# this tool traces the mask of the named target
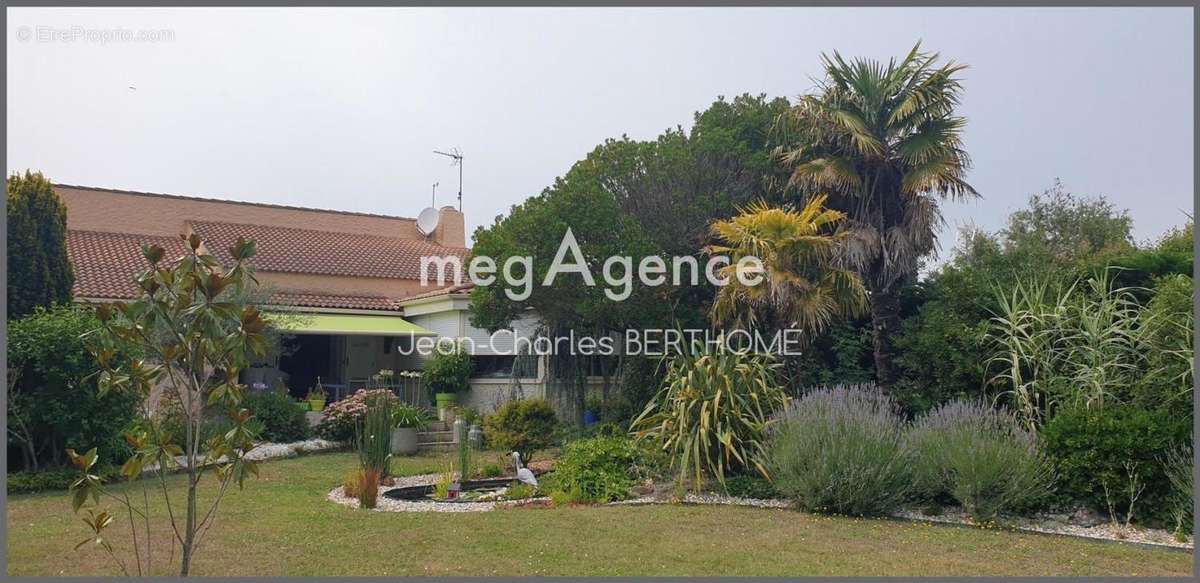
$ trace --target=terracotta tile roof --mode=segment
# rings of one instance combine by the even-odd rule
[[[166,258],[171,259],[183,256],[185,252],[182,239],[175,237],[83,231],[67,231],[67,251],[75,273],[74,293],[76,297],[85,298],[127,299],[137,297],[139,289],[133,279],[137,274],[149,269],[150,265],[142,255],[141,244],[158,244],[167,250]]]
[[[396,311],[400,308],[394,299],[381,296],[365,296],[333,295],[316,292],[284,291],[273,294],[271,298],[271,304],[286,306],[327,308],[337,308]]]
[[[411,300],[424,299],[428,298],[459,293],[469,293],[475,285],[471,283],[464,283],[439,289],[407,296],[400,300],[401,303]]]
[[[188,221],[191,228],[205,240],[211,253],[224,262],[232,262],[227,250],[240,236],[256,240],[257,252],[251,263],[259,270],[296,273],[406,279],[420,279],[420,257],[431,256],[465,258],[468,252],[465,248],[446,247],[422,241],[362,234],[310,230],[297,228],[200,221]]]
[[[170,194],[78,185],[59,183],[53,183],[52,186],[88,191],[114,193],[137,196],[229,204],[293,210],[321,212],[344,215],[396,219],[415,222],[416,218],[373,213],[340,210],[269,203],[265,203],[197,196]]]
[[[180,238],[176,237],[71,230],[67,235],[68,256],[73,266],[76,279],[74,289],[75,297],[83,299],[133,299],[139,295],[139,289],[133,280],[135,276],[149,268],[149,264],[142,255],[141,244],[158,244],[167,250],[166,257],[170,259],[183,256],[186,251]],[[395,300],[383,296],[327,294],[315,291],[290,290],[273,293],[270,301],[274,304],[301,307],[334,308],[395,311],[399,309]]]

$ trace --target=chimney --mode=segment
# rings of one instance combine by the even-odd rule
[[[443,206],[439,211],[439,219],[438,226],[433,235],[434,241],[441,245],[451,247],[465,247],[465,222],[463,213],[451,206]]]

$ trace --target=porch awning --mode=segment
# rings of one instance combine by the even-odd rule
[[[345,314],[283,313],[275,312],[267,314],[267,319],[271,320],[273,316],[281,316],[280,329],[292,334],[362,335],[377,336],[436,336],[436,333],[416,325],[397,316]]]

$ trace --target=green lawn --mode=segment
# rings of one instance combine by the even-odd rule
[[[1191,575],[1192,554],[1040,535],[901,522],[816,516],[792,511],[707,506],[583,507],[454,514],[383,513],[351,509],[328,502],[324,496],[356,462],[352,455],[341,453],[264,463],[261,478],[227,497],[219,520],[199,550],[192,573],[211,576],[398,575],[976,575]],[[8,575],[119,575],[102,552],[89,547],[74,553],[71,547],[86,536],[86,528],[71,512],[67,496],[62,492],[8,498]],[[398,473],[425,473],[440,467],[438,458],[414,458],[397,462]],[[112,534],[113,543],[128,550],[122,515]],[[156,551],[161,559],[169,553],[165,545]],[[157,533],[166,536],[165,523]],[[180,488],[180,476],[171,479]]]

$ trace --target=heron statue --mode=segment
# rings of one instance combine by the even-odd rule
[[[523,467],[520,454],[514,451],[512,454],[517,472],[516,476],[518,481],[537,487],[538,486],[538,482],[532,471],[524,467]]]

